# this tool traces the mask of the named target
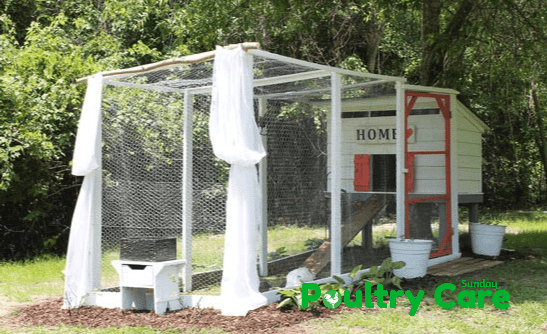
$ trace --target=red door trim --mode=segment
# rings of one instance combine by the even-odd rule
[[[444,118],[445,134],[445,146],[443,151],[409,151],[408,136],[405,137],[404,153],[405,161],[405,168],[409,169],[405,176],[405,237],[409,239],[409,205],[414,203],[423,202],[446,201],[446,225],[445,234],[442,239],[437,251],[431,253],[430,258],[438,257],[452,253],[452,237],[451,188],[451,168],[450,121],[451,117],[450,106],[450,95],[407,91],[405,94],[405,115],[404,124],[405,132],[409,131],[408,122],[408,118],[419,97],[435,99]],[[440,196],[426,197],[415,199],[410,199],[408,194],[414,191],[414,163],[416,155],[445,155],[445,179],[446,185],[444,194]]]

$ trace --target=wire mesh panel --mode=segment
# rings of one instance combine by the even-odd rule
[[[213,60],[205,61],[125,74],[107,79],[103,99],[103,116],[102,287],[116,286],[119,279],[110,262],[119,258],[121,238],[158,239],[176,238],[179,258],[184,244],[191,244],[191,271],[192,293],[216,294],[220,292],[226,224],[226,203],[229,165],[215,156],[210,142],[209,129]],[[268,58],[259,52],[254,58],[254,81],[255,117],[265,139],[267,170],[264,185],[267,189],[266,209],[268,236],[269,286],[282,286],[289,271],[303,265],[314,254],[322,258],[321,267],[314,272],[317,276],[328,276],[330,272],[330,250],[325,250],[329,242],[332,210],[331,201],[332,149],[328,143],[331,97],[331,72],[324,67],[308,66],[302,62]],[[341,75],[341,105],[358,103],[394,93],[393,84],[377,84],[375,79],[359,75]],[[341,209],[344,233],[353,235],[342,244],[351,246],[351,241],[361,228],[354,218],[362,213],[361,206],[375,204],[374,213],[386,208],[389,201],[384,197],[372,201],[355,195],[355,189],[343,187]],[[375,192],[395,192],[393,176],[394,160],[386,155],[372,160],[376,178],[372,183]],[[183,235],[183,223],[190,216],[192,234]],[[186,192],[191,194],[191,215],[185,214]],[[344,154],[353,154],[354,148],[343,143]],[[342,178],[348,178],[347,171],[342,171]],[[191,177],[183,179],[189,170]],[[258,105],[265,106],[265,110],[259,110]]]
[[[121,238],[146,239],[160,239],[176,237],[180,255],[181,248],[183,213],[182,199],[183,151],[183,114],[184,94],[173,92],[161,92],[122,87],[108,87],[105,92],[103,114],[103,225],[102,240],[103,266],[102,287],[116,285],[118,278],[110,262],[119,258]],[[228,179],[229,165],[214,156],[209,138],[208,125],[210,96],[197,96],[193,98],[192,191],[193,208],[192,217],[192,259],[195,289],[219,283],[224,244],[226,188]]]
[[[210,95],[194,96],[193,107],[193,136],[192,153],[193,165],[192,181],[193,187],[192,198],[193,204],[192,225],[192,290],[197,293],[218,294],[222,275],[223,253],[225,239],[227,186],[229,174],[229,164],[218,158],[214,154],[209,134]]]
[[[347,272],[360,264],[365,268],[381,263],[383,259],[389,257],[388,238],[396,236],[396,164],[396,123],[395,88],[393,83],[362,84],[351,76],[343,76],[342,112],[341,182],[342,194],[342,221],[341,236],[343,248],[342,255],[342,272]]]
[[[181,181],[182,169],[182,145],[183,133],[182,128],[183,94],[167,93],[122,87],[107,87],[104,92],[103,105],[103,163],[102,239],[103,269],[102,280],[103,286],[115,285],[118,279],[110,261],[119,258],[121,238],[140,239],[163,239],[181,236],[182,207],[181,203],[182,185]]]
[[[266,128],[267,137],[268,181],[268,209],[269,225],[275,225],[292,224],[310,226],[315,225],[324,225],[328,222],[325,207],[326,198],[325,196],[327,175],[326,143],[326,117],[325,112],[319,109],[313,109],[308,105],[297,103],[293,104],[273,101],[268,105],[268,111],[263,124]]]
[[[261,123],[264,128],[263,132],[267,137],[267,196],[268,238],[269,267],[270,285],[284,285],[284,275],[291,270],[300,267],[316,248],[326,240],[329,215],[326,194],[327,172],[327,150],[326,111],[304,103],[277,101],[268,101],[267,112]]]

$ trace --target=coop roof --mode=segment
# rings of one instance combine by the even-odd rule
[[[244,43],[225,47],[230,48],[241,47],[248,52],[253,55],[254,91],[255,98],[264,98],[272,100],[305,100],[330,99],[331,75],[335,73],[340,75],[342,84],[342,98],[369,97],[387,94],[394,91],[394,82],[406,82],[405,78],[358,72],[304,61],[267,52],[259,49],[259,43]],[[170,92],[183,92],[187,91],[192,94],[210,94],[212,87],[213,65],[215,50],[205,53],[197,54],[132,68],[103,72],[104,84]]]

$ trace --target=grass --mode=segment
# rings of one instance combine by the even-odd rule
[[[270,254],[270,260],[274,258],[298,254],[307,250],[306,241],[309,239],[325,239],[325,228],[319,226],[303,227],[293,226],[279,226],[273,227],[268,230],[268,254]],[[195,272],[208,271],[222,268],[224,241],[224,235],[214,234],[202,234],[194,237],[193,242],[193,264]],[[214,284],[202,289],[192,291],[191,294],[220,295],[220,284]],[[277,275],[264,278],[272,283],[276,283],[284,281],[284,276]]]
[[[465,309],[458,306],[449,310],[441,308],[434,300],[434,288],[425,290],[424,302],[414,317],[408,315],[409,305],[403,297],[399,297],[397,308],[368,313],[352,312],[343,312],[332,319],[306,322],[306,329],[311,332],[340,333],[371,331],[383,333],[419,332],[476,333],[544,333],[547,329],[547,251],[547,214],[539,212],[510,212],[494,215],[483,216],[480,220],[495,219],[499,223],[519,232],[506,235],[505,247],[529,254],[524,258],[484,271],[463,277],[440,277],[437,286],[443,283],[452,283],[456,285],[456,291],[442,295],[447,300],[455,300],[458,293],[466,288],[462,288],[461,279],[473,281],[494,281],[505,285],[498,287],[508,291],[511,297],[510,307],[505,310],[495,308],[487,296],[485,309],[471,308]],[[0,263],[0,294],[16,300],[29,301],[36,295],[62,295],[62,279],[59,273],[64,267],[64,258],[48,256],[21,263]],[[313,238],[324,238],[326,232],[321,228],[304,228],[284,227],[271,230],[269,252],[285,246],[287,253],[300,252],[305,249],[304,241]],[[156,333],[153,329],[127,327],[103,329],[58,326],[53,331],[63,333]],[[215,247],[209,247],[208,252],[193,255],[202,257],[204,263],[214,263]],[[193,242],[197,243],[209,241],[221,248],[224,240],[203,235]],[[50,333],[52,329],[36,327],[25,330],[30,333]],[[0,333],[13,333],[5,330],[0,329]],[[196,329],[195,333],[206,333]]]
[[[456,307],[449,310],[441,308],[434,299],[434,288],[425,290],[425,298],[416,315],[412,317],[408,315],[409,303],[398,299],[398,308],[382,310],[364,315],[357,312],[344,312],[329,321],[313,321],[306,323],[310,332],[321,332],[326,334],[371,331],[381,333],[422,332],[465,333],[545,333],[547,329],[547,260],[547,214],[540,212],[510,212],[482,217],[480,221],[493,218],[499,223],[519,232],[507,235],[504,247],[528,254],[525,259],[514,261],[482,272],[469,274],[464,277],[440,277],[437,286],[443,283],[451,283],[457,286],[455,291],[448,294],[443,293],[443,298],[448,301],[457,299],[457,294],[463,290],[470,290],[462,287],[462,278],[471,281],[482,281],[482,279],[504,285],[498,288],[509,291],[511,298],[509,309],[504,310],[498,309],[493,306],[490,298],[486,297],[485,309]]]
[[[315,238],[322,239],[326,238],[325,228],[320,226],[304,227],[299,227],[294,226],[278,226],[269,228],[268,233],[268,254],[279,252],[282,247],[283,249],[282,255],[292,255],[307,251],[306,240]],[[202,234],[194,237],[193,241],[193,257],[192,255],[193,264],[197,271],[205,271],[222,268],[224,241],[224,234]]]
[[[495,308],[491,302],[491,298],[486,298],[485,309],[473,308],[464,309],[458,306],[449,310],[441,308],[434,299],[434,289],[427,289],[423,302],[416,315],[412,317],[408,315],[408,303],[402,303],[394,309],[387,309],[365,315],[355,312],[344,312],[331,321],[313,321],[307,324],[313,329],[320,330],[324,333],[346,333],[363,329],[380,333],[421,332],[465,333],[545,333],[547,318],[547,262],[544,258],[534,257],[527,260],[515,261],[484,272],[477,276],[465,277],[463,279],[474,281],[486,280],[506,284],[498,288],[508,291],[511,297],[510,307],[505,310]],[[457,294],[463,290],[461,282],[462,278],[441,277],[438,284],[447,283],[456,284],[457,290],[448,294],[443,293],[443,298],[448,301],[457,299]]]
[[[62,272],[65,266],[65,258],[47,255],[29,261],[21,262],[0,262],[0,294],[12,300],[24,302],[33,300],[33,296],[42,295],[62,295],[64,288]]]

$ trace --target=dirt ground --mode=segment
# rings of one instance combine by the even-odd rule
[[[16,331],[21,328],[33,326],[48,326],[55,327],[61,324],[68,326],[75,326],[79,325],[89,328],[101,328],[131,326],[148,327],[158,329],[179,329],[184,330],[195,329],[218,328],[231,333],[315,333],[322,328],[320,324],[308,324],[310,319],[328,319],[344,311],[361,313],[364,318],[372,312],[387,311],[376,307],[375,309],[361,308],[349,309],[343,303],[337,309],[331,309],[321,306],[312,311],[300,311],[295,309],[283,311],[276,308],[277,303],[251,311],[244,317],[222,316],[219,310],[190,308],[162,315],[146,311],[123,311],[119,309],[111,309],[99,307],[87,307],[71,310],[62,310],[62,297],[40,296],[33,301],[24,303],[9,301],[4,297],[0,297],[0,329],[4,328]],[[439,284],[439,276],[427,275],[421,278],[402,281],[403,289],[420,290],[434,287]],[[372,301],[376,306],[376,297],[372,296]]]
[[[33,296],[34,300],[27,302],[11,301],[6,297],[0,294],[0,328],[15,329],[22,327],[17,323],[16,316],[20,310],[35,305],[52,301],[60,297],[46,296]]]

